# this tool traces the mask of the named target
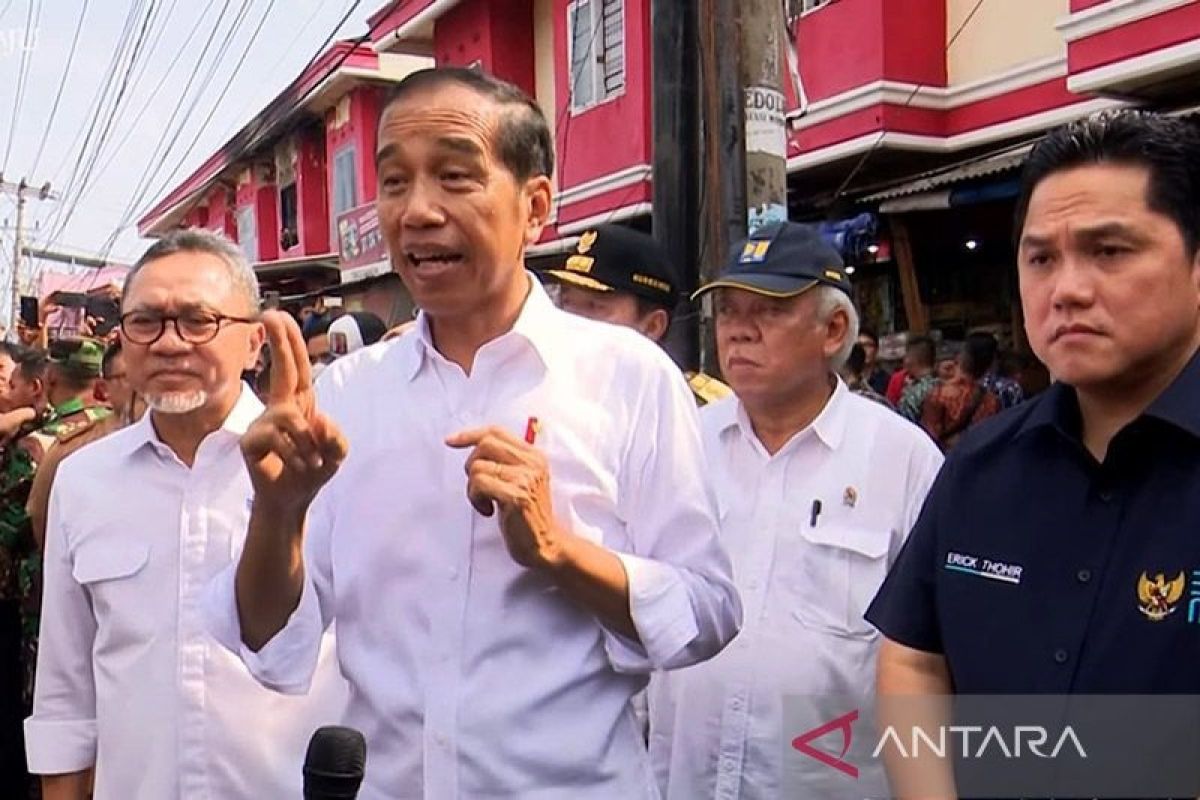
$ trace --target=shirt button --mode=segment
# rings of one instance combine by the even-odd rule
[[[1067,662],[1069,658],[1069,654],[1067,650],[1060,648],[1055,651],[1054,656],[1055,663],[1062,664]]]
[[[1077,580],[1081,583],[1087,583],[1091,580],[1092,575],[1091,571],[1087,569],[1080,569],[1077,573]]]
[[[737,711],[741,709],[742,705],[741,701],[737,698],[733,698],[730,703],[731,710]]]

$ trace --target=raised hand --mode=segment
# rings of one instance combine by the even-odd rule
[[[256,504],[264,504],[269,509],[293,513],[305,511],[319,490],[334,474],[347,454],[347,443],[335,425],[317,410],[307,352],[300,329],[290,315],[277,311],[267,311],[262,317],[272,354],[270,389],[266,410],[249,428],[242,438],[241,447],[256,494]]]
[[[474,448],[466,462],[468,499],[479,513],[489,517],[499,509],[501,530],[510,554],[515,561],[525,567],[553,568],[560,564],[570,536],[556,522],[553,512],[548,461],[541,451],[499,426],[459,432],[448,438],[445,443],[452,448]]]

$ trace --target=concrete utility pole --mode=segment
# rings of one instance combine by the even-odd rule
[[[0,175],[0,193],[15,195],[17,207],[13,254],[13,265],[10,284],[11,307],[9,331],[14,337],[16,334],[20,303],[22,267],[26,249],[24,241],[24,216],[26,199],[31,196],[39,200],[58,199],[58,195],[52,193],[49,181],[40,187],[31,186],[24,178],[15,184],[4,180]]]
[[[782,89],[783,38],[786,24],[781,0],[743,0],[739,5],[741,72],[745,109],[746,175],[748,228],[752,231],[765,224],[787,219],[787,174],[786,170],[787,138],[785,98]]]

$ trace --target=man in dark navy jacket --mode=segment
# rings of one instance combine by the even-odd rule
[[[1017,208],[1018,270],[1028,342],[1058,381],[1038,398],[989,420],[967,435],[946,462],[904,551],[866,614],[885,636],[878,667],[879,694],[1200,694],[1200,359],[1200,136],[1185,120],[1126,111],[1080,120],[1050,134],[1030,155]]]

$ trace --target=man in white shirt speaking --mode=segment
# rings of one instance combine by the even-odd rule
[[[657,774],[669,800],[877,797],[886,795],[881,769],[863,769],[855,783],[824,761],[794,750],[790,744],[806,730],[789,730],[787,704],[800,703],[822,715],[847,699],[871,697],[879,634],[862,616],[912,526],[943,458],[923,431],[881,405],[852,394],[836,374],[857,339],[858,320],[841,257],[808,226],[786,223],[764,228],[736,248],[731,263],[721,277],[696,294],[712,294],[720,368],[736,396],[705,407],[701,414],[705,447],[718,497],[722,542],[730,554],[745,613],[744,626],[732,645],[707,664],[655,677],[650,693],[651,751]],[[835,730],[832,741],[815,745],[836,752],[841,742]]]
[[[309,698],[284,697],[257,685],[236,657],[213,641],[206,630],[202,601],[205,584],[235,559],[245,536],[252,489],[239,448],[239,438],[264,408],[239,376],[254,363],[264,338],[255,275],[235,245],[207,231],[180,231],[155,243],[131,270],[126,283],[120,325],[127,376],[151,409],[139,422],[83,448],[62,462],[51,493],[46,539],[44,595],[33,714],[25,725],[30,772],[43,775],[44,800],[83,800],[88,797],[88,768],[95,767],[95,800],[210,800],[299,797],[305,744],[316,727],[341,719],[346,688],[328,658]]]
[[[352,687],[346,723],[364,732],[369,750],[361,798],[477,798],[632,800],[657,797],[649,758],[629,702],[654,669],[686,666],[711,657],[733,637],[740,622],[740,606],[718,538],[715,509],[706,481],[697,415],[686,384],[665,353],[636,332],[575,317],[555,307],[523,265],[524,248],[538,239],[551,211],[552,143],[542,111],[520,90],[471,69],[419,71],[397,85],[380,118],[377,155],[379,219],[394,267],[422,311],[415,332],[336,360],[313,390],[301,333],[292,321],[272,314],[266,321],[275,359],[268,411],[244,436],[243,449],[257,492],[241,564],[212,593],[214,628],[264,682],[286,692],[305,690],[322,628],[336,620],[340,663]]]

